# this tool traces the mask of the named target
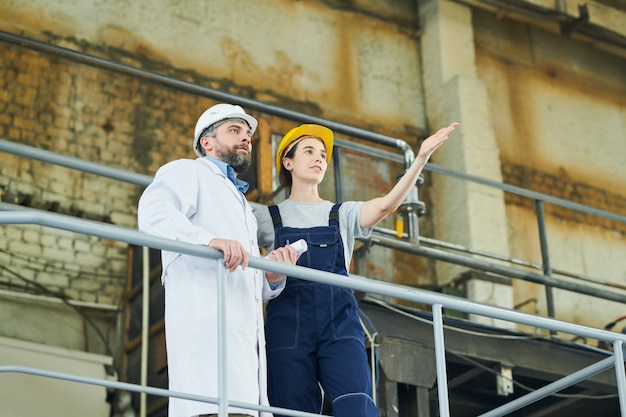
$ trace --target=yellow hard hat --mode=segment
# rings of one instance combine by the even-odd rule
[[[329,128],[316,124],[303,124],[290,130],[282,139],[278,147],[276,154],[276,170],[280,173],[283,158],[291,144],[298,139],[304,136],[310,136],[320,138],[326,147],[326,162],[329,163],[332,155],[334,140],[333,132]]]

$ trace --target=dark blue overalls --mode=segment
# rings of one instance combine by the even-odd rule
[[[318,380],[332,405],[334,417],[378,417],[377,409],[372,400],[371,375],[364,343],[364,333],[358,317],[358,304],[351,289],[316,283],[287,276],[287,284],[281,295],[269,302],[267,306],[266,333],[268,364],[268,392],[270,403],[273,406],[315,413],[320,413],[322,409],[322,398]],[[340,204],[335,204],[330,212],[328,226],[305,228],[282,227],[282,220],[277,206],[269,206],[275,229],[275,247],[280,247],[303,238],[308,242],[308,250],[299,258],[297,265],[348,275],[345,265],[343,244],[340,233],[338,217]]]

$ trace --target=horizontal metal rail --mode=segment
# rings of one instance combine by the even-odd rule
[[[102,164],[87,161],[77,158],[63,155],[49,151],[2,139],[0,139],[0,152],[10,153],[14,155],[44,162],[100,176],[145,187],[152,182],[153,177],[124,170],[115,168]]]
[[[474,257],[457,254],[421,245],[416,245],[389,237],[375,230],[370,238],[360,240],[371,242],[380,246],[412,254],[467,267],[477,270],[495,274],[500,276],[527,281],[590,296],[626,304],[626,294],[604,290],[598,288],[543,275],[536,273],[483,260]],[[8,203],[0,203],[0,212],[6,211],[31,212],[39,212],[43,214],[47,212]],[[261,207],[259,203],[251,203],[255,207]]]
[[[364,139],[376,143],[397,148],[405,152],[405,161],[412,161],[414,157],[413,151],[404,140],[395,138],[321,118],[283,108],[196,84],[153,72],[145,69],[131,66],[37,40],[14,34],[4,31],[0,31],[0,40],[41,52],[48,53],[59,56],[84,64],[105,69],[119,73],[144,79],[169,87],[218,100],[240,104],[247,108],[302,123],[312,123],[323,124],[335,132]]]
[[[103,379],[93,378],[29,367],[6,365],[0,366],[0,373],[14,373],[25,374],[91,385],[101,386],[107,388],[132,392],[143,393],[156,396],[165,397],[172,397],[214,404],[219,404],[221,399],[217,398],[186,393],[159,388],[123,382],[113,381]],[[246,409],[268,412],[273,413],[287,414],[299,417],[319,417],[319,414],[310,413],[274,407],[235,401],[227,401],[230,406]]]
[[[113,179],[142,186],[146,186],[152,181],[152,177],[76,158],[21,144],[0,138],[0,151],[19,156],[54,164]],[[626,216],[595,208],[519,187],[502,183],[448,168],[443,167],[427,162],[425,169],[440,174],[484,185],[527,198],[541,201],[588,214],[605,218],[622,223],[626,223]],[[372,148],[342,140],[336,140],[339,146],[368,153],[372,152]],[[390,152],[379,150],[376,156],[399,163],[399,156]]]
[[[442,308],[448,309],[546,329],[611,343],[617,350],[614,354],[580,371],[514,401],[508,407],[515,410],[563,388],[565,384],[570,384],[609,368],[609,363],[615,367],[618,387],[618,394],[622,411],[626,406],[626,385],[623,358],[623,344],[626,340],[626,335],[524,313],[481,304],[446,295],[433,293],[405,286],[370,279],[356,275],[346,276],[339,276],[333,273],[279,263],[258,257],[250,257],[249,267],[280,273],[325,284],[336,285],[353,289],[430,305],[433,307],[433,329],[435,337],[435,350],[440,399],[440,417],[449,417],[449,409],[445,365],[445,349],[443,337],[443,327]],[[0,212],[0,224],[33,224],[154,248],[214,259],[219,259],[223,257],[222,253],[207,246],[192,244],[148,235],[132,229],[56,214],[31,210]],[[203,401],[217,402],[220,406],[220,416],[225,415],[222,406],[225,401],[231,406],[261,410],[263,406],[236,403],[224,399],[204,398]],[[138,391],[138,387],[131,387],[124,383],[117,383],[102,381],[101,384],[122,384],[123,389]],[[24,368],[12,367],[2,367],[0,371],[9,369],[15,372],[25,372]],[[505,409],[491,411],[490,417],[504,415]],[[78,382],[93,383],[96,380],[77,377]],[[155,393],[165,394],[168,390],[149,389]],[[224,314],[220,314],[219,326],[224,326]],[[291,415],[305,415],[295,411],[285,413]],[[52,373],[40,373],[41,375],[53,377]]]
[[[520,187],[499,182],[448,168],[443,167],[428,163],[424,169],[433,172],[480,184],[533,200],[537,200],[588,214],[606,218],[610,220],[626,224],[626,216],[591,207],[560,198],[537,192]]]
[[[608,357],[569,375],[510,402],[488,412],[480,415],[479,417],[497,417],[502,416],[519,409],[526,405],[537,401],[560,391],[577,383],[617,365],[615,357]]]
[[[383,234],[375,233],[368,241],[389,248],[469,267],[475,269],[500,275],[506,277],[520,279],[557,288],[618,302],[626,303],[626,295],[559,279],[471,257],[455,254],[389,237]],[[0,139],[0,151],[45,162],[50,163],[104,177],[145,187],[152,181],[152,177],[68,156],[61,155],[48,151],[9,141],[4,139]],[[496,186],[498,183],[482,178],[469,176],[489,186]],[[542,198],[549,199],[550,196],[538,193],[530,192],[526,195],[530,198]],[[15,207],[0,202],[0,210],[13,210]],[[591,214],[596,214],[594,209],[583,206],[579,208]],[[505,187],[508,191],[516,193],[527,190]],[[606,217],[611,216],[621,218],[626,222],[626,217],[608,213]],[[460,178],[464,178],[461,174],[457,173]]]
[[[518,279],[595,297],[617,302],[626,303],[626,293],[622,292],[604,290],[599,288],[556,278],[549,276],[476,258],[457,254],[421,245],[416,245],[395,239],[375,231],[370,238],[360,240],[369,241],[378,245],[400,251],[471,268],[505,277]]]
[[[369,292],[430,305],[441,304],[444,308],[466,313],[480,315],[590,338],[611,343],[616,340],[626,341],[626,335],[561,321],[481,304],[464,299],[447,295],[439,294],[397,284],[375,280],[354,274],[338,279],[336,274],[307,268],[279,263],[262,258],[251,257],[248,264],[253,268],[294,276],[321,283],[341,286],[365,292]],[[0,224],[32,224],[64,230],[76,233],[100,237],[132,244],[214,259],[222,258],[222,253],[207,246],[193,244],[151,236],[133,229],[77,218],[70,216],[29,209],[21,211],[0,211]]]

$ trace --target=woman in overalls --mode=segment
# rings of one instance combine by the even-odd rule
[[[268,303],[265,328],[268,360],[268,395],[272,406],[320,414],[323,405],[322,391],[332,405],[334,417],[373,417],[379,414],[372,398],[371,375],[366,352],[364,334],[358,315],[358,305],[351,289],[287,277],[286,287],[280,295]],[[415,184],[421,171],[432,154],[459,124],[454,123],[425,139],[413,164],[387,195],[364,202],[346,202],[337,205],[319,197],[318,186],[323,179],[333,150],[334,136],[331,130],[320,125],[306,124],[294,128],[283,137],[276,154],[276,166],[282,183],[290,190],[288,199],[265,210],[256,210],[259,229],[259,243],[268,250],[304,239],[308,242],[308,250],[299,258],[297,265],[303,266],[347,276],[355,239],[369,236],[373,226],[397,209]]]

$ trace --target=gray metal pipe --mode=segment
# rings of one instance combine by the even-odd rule
[[[338,274],[276,262],[257,257],[251,257],[249,261],[250,267],[301,278],[320,283],[351,288],[359,291],[372,293],[430,305],[440,304],[444,308],[466,313],[479,315],[594,339],[611,343],[618,340],[626,343],[626,336],[618,333],[560,321],[550,318],[542,317],[482,304],[459,298],[363,277],[357,275],[343,276],[337,280]],[[33,224],[129,243],[136,245],[177,252],[206,258],[219,259],[224,258],[222,253],[207,246],[187,243],[153,236],[128,228],[51,213],[34,210],[0,212],[0,224]]]
[[[496,274],[500,276],[520,279],[531,282],[537,283],[578,293],[622,303],[626,303],[626,295],[621,294],[562,280],[547,276],[502,265],[474,258],[451,253],[432,248],[416,245],[390,238],[374,231],[372,235],[369,239],[361,239],[381,246],[442,261],[464,266],[483,271]]]
[[[539,200],[535,200],[536,213],[542,259],[542,268],[544,276],[551,278],[552,276],[552,270],[551,266],[547,240],[547,233],[545,221],[543,201]],[[553,289],[551,285],[546,285],[545,288],[547,311],[549,317],[556,317],[554,302]]]
[[[364,139],[373,142],[399,149],[407,154],[407,159],[412,159],[413,152],[405,141],[332,121],[261,102],[192,83],[139,68],[123,64],[77,51],[43,42],[4,31],[0,31],[0,40],[43,53],[48,53],[66,58],[84,64],[140,78],[180,90],[215,99],[239,104],[258,111],[302,123],[313,123],[325,125],[335,132]]]
[[[154,179],[150,176],[114,168],[105,165],[87,161],[77,158],[62,155],[45,150],[9,141],[4,139],[0,139],[0,151],[65,167],[117,180],[142,186],[146,186]]]
[[[375,229],[370,239],[359,239],[366,242],[404,252],[472,268],[505,277],[519,279],[545,285],[608,300],[626,303],[626,295],[562,280],[555,278],[494,263],[468,256],[460,255],[395,239]],[[20,212],[48,214],[48,212],[0,202],[0,212],[4,211],[11,212],[15,211]],[[265,207],[258,203],[250,203],[254,208]],[[85,220],[65,216],[80,222]]]
[[[601,217],[614,221],[626,224],[626,216],[617,214],[603,210],[594,208],[559,198],[522,188],[517,186],[501,183],[496,181],[444,167],[439,166],[431,163],[426,163],[425,170],[460,179],[473,182],[480,184],[533,200],[541,200],[541,201],[584,213]]]
[[[136,384],[86,377],[75,375],[22,366],[2,365],[0,368],[0,373],[17,373],[44,377],[91,385],[101,386],[107,388],[140,393],[162,397],[172,397],[195,401],[216,404],[220,404],[218,398],[167,390],[148,386],[144,387]],[[232,401],[228,403],[234,407],[246,409],[289,415],[297,417],[319,417],[319,414],[310,413],[273,407],[236,401]]]
[[[121,307],[115,305],[75,300],[63,300],[57,297],[37,295],[22,292],[0,289],[0,297],[9,297],[13,299],[20,298],[27,300],[31,300],[39,302],[44,302],[58,304],[66,303],[77,308],[86,308],[92,310],[98,310],[104,312],[118,313],[122,311]]]
[[[218,278],[217,282],[218,298],[218,385],[218,395],[220,399],[218,409],[218,417],[227,417],[228,413],[228,373],[227,366],[228,356],[226,326],[226,270],[223,262],[218,262]]]
[[[534,391],[519,398],[481,415],[478,417],[501,417],[548,396],[604,371],[615,365],[615,357],[611,356],[601,360],[589,366]]]
[[[141,345],[140,378],[141,385],[148,386],[148,362],[149,340],[149,336],[150,294],[150,252],[148,247],[142,247],[142,321],[141,336],[142,334]],[[140,404],[139,411],[140,417],[147,417],[147,395],[144,393],[140,393]]]
[[[0,30],[0,40],[8,42],[40,52],[51,53],[60,56],[85,64],[148,80],[166,86],[223,101],[241,104],[247,108],[302,123],[312,123],[324,125],[333,130],[335,134],[344,134],[398,149],[404,153],[405,170],[414,161],[414,152],[404,140],[395,138],[325,119],[298,112],[239,96],[156,73],[140,68],[130,66],[80,52],[6,32]],[[410,232],[417,231],[417,218],[409,217],[411,223]]]

